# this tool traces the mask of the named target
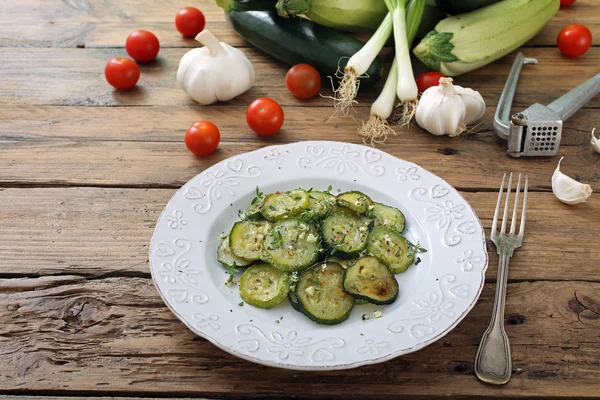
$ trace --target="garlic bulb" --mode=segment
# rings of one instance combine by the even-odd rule
[[[196,36],[196,40],[206,46],[194,49],[186,53],[181,59],[177,73],[177,80],[180,85],[194,100],[203,105],[211,104],[218,101],[227,101],[249,90],[255,82],[255,72],[253,66],[242,51],[219,41],[209,30],[205,29]]]
[[[596,138],[594,134],[595,133],[595,129],[594,128],[591,134],[591,143],[592,147],[596,152],[600,154],[600,138]]]
[[[552,190],[556,197],[563,203],[572,205],[581,203],[591,196],[592,192],[591,186],[588,184],[583,184],[560,172],[560,165],[564,157],[562,157],[559,161],[558,165],[552,177]]]
[[[438,136],[442,135],[457,136],[461,134],[466,128],[464,123],[466,111],[465,105],[456,91],[452,83],[452,78],[441,78],[439,86],[429,87],[422,95],[419,102],[416,113],[416,120],[419,126],[431,133]]]
[[[466,111],[464,124],[468,125],[478,121],[482,119],[485,113],[486,107],[485,101],[479,92],[469,88],[464,88],[455,84],[454,88],[461,98],[465,106]]]

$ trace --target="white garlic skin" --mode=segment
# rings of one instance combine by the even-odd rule
[[[579,204],[586,201],[586,199],[590,197],[592,193],[592,187],[588,184],[583,184],[560,172],[560,165],[564,157],[561,157],[555,170],[552,177],[552,190],[556,197],[563,203],[571,205]]]
[[[203,105],[207,105],[220,101],[228,101],[247,91],[253,86],[255,79],[255,71],[252,64],[242,51],[218,40],[211,32],[205,29],[195,38],[206,46],[190,50],[181,58],[177,74],[177,80],[180,85],[194,100]]]
[[[454,87],[456,91],[461,98],[465,106],[465,118],[464,122],[466,126],[467,125],[474,123],[482,119],[485,113],[486,107],[485,101],[479,92],[474,90],[470,88],[466,88],[456,85]]]
[[[595,130],[594,128],[591,134],[591,145],[594,150],[598,153],[600,154],[600,138],[596,138],[595,135]]]
[[[466,111],[465,106],[459,95],[455,91],[451,78],[440,78],[440,85],[428,88],[422,95],[419,101],[416,113],[416,121],[420,127],[437,136],[448,135],[452,137],[460,135],[466,128],[464,121]]]

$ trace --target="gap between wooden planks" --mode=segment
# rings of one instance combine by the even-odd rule
[[[447,336],[422,350],[381,364],[341,371],[319,372],[286,371],[255,365],[229,355],[187,330],[163,304],[150,279],[112,278],[87,281],[80,277],[61,276],[32,279],[16,279],[0,280],[0,320],[5,321],[0,327],[0,363],[3,367],[0,377],[0,392],[21,389],[61,392],[93,390],[105,393],[138,393],[211,396],[281,396],[347,398],[370,396],[410,396],[423,395],[463,397],[488,395],[512,397],[596,396],[600,388],[599,375],[600,284],[584,282],[525,282],[509,284],[506,308],[507,331],[511,340],[514,375],[509,383],[501,388],[478,383],[473,374],[473,361],[479,340],[489,320],[494,290],[493,285],[486,285],[480,300],[466,318]],[[283,329],[289,328],[284,320],[277,327]]]
[[[192,47],[198,44],[192,40],[182,38],[174,27],[174,19],[177,11],[185,5],[178,0],[169,0],[157,2],[152,0],[92,0],[82,1],[64,0],[47,0],[40,2],[33,0],[26,0],[17,2],[7,1],[0,5],[0,47],[123,47],[127,34],[136,29],[145,29],[154,32],[160,40],[162,47]],[[561,9],[545,29],[526,45],[555,46],[557,33],[568,23],[580,23],[589,27],[594,37],[600,37],[599,11],[594,0],[579,0],[575,6]],[[223,11],[211,0],[196,0],[193,4],[205,13],[208,28],[221,40],[234,46],[247,46],[247,43],[231,30],[225,21]]]
[[[149,276],[148,256],[150,239],[161,211],[175,190],[154,189],[61,188],[0,189],[0,207],[3,211],[0,215],[0,251],[3,266],[0,276],[37,276],[65,274],[80,275],[95,278],[106,276]],[[592,246],[600,221],[600,198],[592,196],[588,203],[575,207],[568,207],[558,202],[552,193],[530,192],[525,245],[512,258],[509,275],[510,281],[553,280],[600,281],[600,247]],[[474,208],[488,234],[497,197],[496,193],[461,193]],[[495,280],[498,260],[494,247],[490,245],[488,279]],[[236,217],[239,206],[232,198],[231,217]]]
[[[179,61],[187,49],[164,49],[157,60],[141,65],[142,74],[138,85],[130,91],[115,91],[106,83],[103,73],[106,62],[112,57],[126,54],[124,49],[86,49],[0,48],[0,56],[4,61],[0,65],[3,89],[0,93],[0,104],[13,105],[111,106],[153,105],[160,106],[198,106],[177,84],[175,77]],[[548,104],[563,94],[596,74],[600,63],[600,47],[592,49],[581,59],[566,59],[554,48],[538,48],[522,49],[528,57],[537,57],[540,64],[524,66],[522,72],[515,101],[515,108],[524,108],[537,102]],[[320,97],[305,101],[299,101],[292,96],[284,85],[287,68],[256,49],[251,48],[244,50],[254,64],[257,75],[254,87],[249,91],[226,103],[217,104],[209,107],[246,106],[257,97],[271,97],[284,105],[323,106],[332,107],[332,100]],[[489,65],[465,75],[456,77],[457,84],[480,91],[489,106],[496,106],[514,57],[507,56]],[[381,81],[376,88],[362,88],[358,98],[359,106],[370,106],[380,92]],[[589,108],[600,108],[600,96],[587,103]],[[426,69],[421,63],[414,62],[416,75]],[[330,95],[331,91],[328,82],[324,80],[323,95]],[[24,67],[28,72],[23,75]]]

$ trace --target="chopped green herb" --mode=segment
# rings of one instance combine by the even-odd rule
[[[418,240],[416,244],[414,244],[408,240],[406,240],[408,244],[410,250],[415,253],[426,253],[427,251],[427,249],[423,248],[419,242]]]
[[[345,240],[347,236],[345,233],[339,241],[334,241],[332,242],[336,245],[339,245],[343,243]]]
[[[366,321],[370,319],[367,314],[363,314],[362,317],[362,321]]]
[[[333,190],[332,185],[329,185],[328,189],[325,191],[325,193],[330,194],[331,194],[332,188]]]
[[[242,307],[243,305],[244,307],[244,302],[243,301],[239,303],[238,306]]]
[[[416,265],[420,264],[422,260],[421,259],[420,257],[417,257],[415,262],[415,266]]]

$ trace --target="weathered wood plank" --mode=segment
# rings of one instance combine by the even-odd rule
[[[136,88],[123,92],[113,90],[106,82],[103,75],[105,63],[112,57],[125,54],[124,49],[88,49],[0,48],[0,56],[4,61],[0,66],[0,75],[3,81],[3,89],[0,93],[0,104],[19,105],[110,106],[153,105],[167,106],[182,105],[198,105],[178,87],[175,77],[180,57],[185,53],[187,49],[164,49],[157,61],[141,66],[142,75]],[[539,65],[524,67],[515,102],[515,107],[526,107],[536,102],[547,104],[585,80],[595,75],[600,61],[600,48],[592,48],[587,55],[579,59],[568,59],[561,56],[554,48],[534,48],[526,50],[527,56],[539,58]],[[287,68],[255,49],[249,48],[244,50],[254,64],[257,74],[256,84],[251,90],[223,105],[247,106],[256,97],[271,97],[285,105],[332,106],[332,100],[320,97],[307,101],[296,100],[288,91],[284,84],[284,79]],[[490,106],[496,105],[514,57],[508,56],[490,65],[456,79],[457,83],[480,91]],[[379,93],[380,88],[362,88],[358,99],[361,106],[369,106]],[[600,96],[589,102],[588,107],[600,107]],[[323,95],[331,95],[331,90],[326,82],[323,89]],[[425,69],[420,63],[415,63],[417,73]],[[27,74],[23,74],[23,66],[27,66]]]
[[[281,133],[270,139],[258,138],[245,124],[245,107],[207,107],[191,108],[131,107],[126,109],[117,107],[86,108],[64,107],[26,107],[8,107],[0,116],[0,184],[93,185],[153,187],[177,187],[217,161],[267,145],[313,139],[361,142],[355,132],[360,122],[349,118],[339,118],[326,123],[331,115],[329,108],[286,107],[286,122]],[[396,156],[416,163],[438,174],[457,188],[497,189],[496,177],[503,170],[528,171],[532,189],[547,189],[558,159],[512,159],[505,154],[504,145],[491,130],[493,109],[489,107],[485,123],[476,129],[480,134],[467,134],[458,138],[436,137],[423,132],[418,128],[397,130],[398,134],[379,148]],[[565,156],[563,168],[598,189],[600,182],[600,159],[589,144],[589,133],[594,126],[600,126],[599,114],[593,110],[583,110],[568,122],[560,154]],[[197,158],[187,151],[183,143],[184,131],[197,119],[208,119],[216,122],[221,129],[222,139],[219,150],[209,157]],[[356,115],[366,118],[369,109],[361,108]]]
[[[71,396],[61,396],[31,395],[0,395],[0,400],[71,400],[75,397]],[[145,397],[132,397],[112,396],[108,397],[102,396],[97,396],[93,392],[94,396],[90,398],[92,398],[95,400],[148,400],[151,398]],[[195,397],[178,397],[178,400],[209,400],[208,398],[202,397],[203,398]],[[154,396],[150,399],[155,400],[162,400],[173,399],[173,397],[154,397]],[[75,398],[83,398],[82,396]]]
[[[149,279],[115,278],[81,282],[78,277],[69,282],[62,276],[55,286],[47,277],[37,287],[24,290],[20,280],[11,279],[0,284],[0,325],[1,360],[0,390],[95,391],[125,393],[147,392],[158,395],[219,396],[295,396],[306,399],[327,396],[332,398],[434,395],[460,398],[466,396],[541,397],[570,396],[593,397],[600,391],[599,372],[600,284],[581,282],[548,283],[544,282],[510,284],[508,291],[506,320],[508,334],[511,340],[514,375],[508,385],[501,387],[487,386],[477,382],[473,374],[472,364],[479,340],[489,320],[494,286],[487,285],[477,306],[454,331],[436,343],[418,352],[381,364],[343,371],[319,372],[299,372],[280,370],[254,365],[229,355],[204,340],[194,337],[164,306]],[[282,324],[281,329],[291,328]]]
[[[160,212],[173,194],[174,190],[103,189],[99,188],[31,189],[14,189],[0,189],[0,227],[0,273],[31,276],[37,275],[76,274],[94,277],[103,276],[149,275],[148,260],[148,245]],[[600,248],[590,245],[600,223],[600,199],[592,195],[589,203],[576,207],[567,207],[558,202],[551,193],[530,193],[526,239],[526,243],[515,255],[511,263],[509,277],[510,281],[535,280],[573,280],[600,281]],[[462,193],[475,209],[488,234],[496,199],[496,193]],[[488,280],[495,281],[498,259],[494,248],[490,246]]]
[[[173,22],[176,12],[183,6],[181,2],[170,0],[156,2],[149,0],[128,0],[124,1],[108,0],[65,1],[49,0],[42,2],[29,0],[17,2],[3,1],[0,5],[0,47],[75,47],[80,44],[89,47],[123,47],[126,36],[135,29],[145,29],[153,31],[159,38],[163,47],[185,47],[194,46],[193,41],[182,39],[176,30]],[[588,25],[594,37],[600,36],[600,24],[598,20],[598,10],[593,0],[579,0],[575,6],[561,10],[545,29],[527,45],[555,45],[557,32],[568,23],[579,23]],[[246,42],[236,35],[226,24],[222,10],[211,0],[199,0],[193,3],[205,13],[208,27],[223,41],[235,46],[247,46]]]
[[[3,106],[0,115],[0,140],[13,141],[108,141],[181,142],[189,125],[200,119],[214,121],[223,133],[222,140],[241,141],[251,141],[257,137],[245,124],[245,107],[224,107],[220,106],[202,107],[173,106],[125,107],[87,107],[35,106],[31,105],[13,106]],[[368,117],[368,110],[361,109],[356,112],[357,121],[347,117],[331,119],[331,110],[327,107],[305,107],[301,105],[290,105],[285,108],[285,122],[282,142],[304,139],[325,140],[331,138],[341,140],[343,135],[348,139],[353,139],[361,120]],[[584,108],[565,123],[563,130],[562,145],[571,146],[581,146],[582,152],[589,146],[590,132],[596,126],[600,128],[600,115],[597,109]],[[450,140],[429,135],[415,124],[410,130],[411,143],[437,143],[444,146],[459,143],[459,138]],[[495,106],[489,106],[482,123],[468,131],[473,134],[491,132]],[[404,130],[392,125],[402,136]],[[385,152],[388,144],[377,146]],[[396,138],[390,136],[389,143],[395,142]],[[269,141],[278,139],[278,135]]]

